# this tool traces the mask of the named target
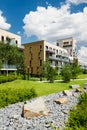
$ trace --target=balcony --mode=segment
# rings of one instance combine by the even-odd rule
[[[56,64],[50,63],[50,67],[51,67],[55,68],[56,66],[54,65]]]
[[[49,56],[49,59],[53,60],[57,60],[59,59],[53,56]]]
[[[48,52],[54,54],[55,54],[55,50],[47,49],[46,47],[46,52]]]
[[[0,69],[3,70],[17,70],[16,66],[15,65],[11,65],[3,64],[2,68]]]
[[[69,59],[67,58],[63,58],[62,61],[65,62],[69,62]]]

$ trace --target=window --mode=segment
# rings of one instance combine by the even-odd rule
[[[38,54],[38,59],[40,59],[40,51]]]
[[[72,46],[72,41],[70,43]]]
[[[42,45],[40,45],[40,51],[42,51]]]
[[[39,68],[38,66],[37,69],[37,75],[39,72],[39,70],[38,72]]]
[[[16,44],[18,44],[18,41],[16,39]]]
[[[46,49],[48,49],[48,46],[46,46]]]
[[[30,54],[32,51],[32,47],[28,48],[30,49]]]
[[[58,55],[58,50],[56,50],[56,51]]]
[[[40,66],[42,66],[42,60],[40,60]]]
[[[31,67],[31,74],[33,74],[33,67]]]
[[[31,52],[31,61],[33,58],[33,54]]]
[[[63,44],[69,44],[69,42],[63,42]]]
[[[30,59],[30,66],[31,68],[32,61]]]
[[[57,43],[57,46],[59,46],[59,43]]]
[[[1,41],[4,41],[4,36],[2,36],[1,39]]]

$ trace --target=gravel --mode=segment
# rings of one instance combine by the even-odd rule
[[[4,108],[0,109],[0,130],[53,130],[53,128],[60,128],[58,129],[63,130],[67,121],[69,116],[69,112],[71,108],[75,106],[78,102],[78,98],[80,95],[81,94],[74,91],[76,90],[71,90],[72,92],[72,96],[66,96],[61,92],[56,93],[48,95],[49,96],[43,96],[43,97],[45,101],[46,106],[49,111],[49,115],[47,116],[33,117],[35,118],[29,119],[24,118],[21,116],[22,112],[22,108],[24,104],[24,102],[21,102],[7,106]],[[54,99],[59,98],[61,97],[68,97],[66,98],[70,101],[66,104],[56,104],[54,101]],[[83,90],[86,91],[87,91],[87,89]],[[33,98],[32,100],[34,100]]]

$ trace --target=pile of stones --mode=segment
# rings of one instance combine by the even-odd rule
[[[74,89],[69,90],[65,90],[65,91],[52,94],[38,98],[35,98],[29,101],[23,102],[21,102],[7,106],[4,108],[0,109],[0,130],[51,130],[54,128],[58,128],[61,130],[63,130],[65,126],[69,116],[69,112],[78,102],[78,98],[82,92],[87,91],[87,83],[84,88],[84,89],[79,88],[79,86],[75,85],[70,86]]]

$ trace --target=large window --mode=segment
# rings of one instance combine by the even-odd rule
[[[40,45],[40,51],[42,51],[42,45]]]
[[[40,66],[42,66],[42,60],[40,58]]]

